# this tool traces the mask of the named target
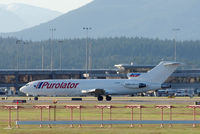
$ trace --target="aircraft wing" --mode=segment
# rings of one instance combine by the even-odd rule
[[[88,90],[83,90],[81,91],[83,94],[94,95],[94,96],[105,95],[105,90],[103,89],[86,89]]]

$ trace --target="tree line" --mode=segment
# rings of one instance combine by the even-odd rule
[[[86,39],[82,38],[83,39],[59,39],[40,41],[35,42],[31,41],[20,40],[16,38],[10,38],[12,37],[4,38],[0,38],[0,69],[43,69],[51,69],[51,67],[54,69],[85,69],[86,64]],[[144,38],[134,37],[135,38],[121,37],[111,37],[109,38],[104,38],[92,39],[88,38],[87,42],[91,49],[91,68],[96,69],[109,68],[113,68],[114,64],[129,63],[133,62],[136,65],[155,65],[162,60],[174,60],[175,40],[164,40]],[[177,60],[186,64],[185,68],[189,68],[191,69],[200,67],[200,41],[176,41]]]

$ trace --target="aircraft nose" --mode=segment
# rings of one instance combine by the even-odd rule
[[[25,91],[25,87],[24,86],[19,89],[22,93],[23,92]]]

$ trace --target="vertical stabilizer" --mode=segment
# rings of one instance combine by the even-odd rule
[[[176,69],[176,68],[181,64],[177,62],[163,61],[161,62],[155,67],[151,70],[146,73],[141,74],[139,77],[135,78],[132,79],[136,80],[145,81],[145,82],[158,83],[162,84]]]

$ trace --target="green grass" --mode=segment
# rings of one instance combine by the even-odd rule
[[[64,134],[68,133],[71,134],[100,134],[104,133],[109,134],[153,134],[200,134],[200,127],[193,128],[192,124],[184,125],[174,125],[170,129],[166,124],[164,128],[160,128],[160,125],[143,125],[143,127],[140,127],[136,124],[134,128],[130,128],[130,125],[113,125],[112,128],[109,128],[109,125],[105,125],[103,129],[98,125],[84,125],[81,129],[76,125],[73,129],[68,125],[57,125],[52,128],[48,128],[47,126],[42,126],[44,127],[40,129],[38,125],[22,125],[19,129],[15,128],[14,122],[16,118],[16,111],[12,110],[12,117],[13,121],[12,123],[13,129],[5,129],[9,123],[7,122],[8,116],[8,111],[6,110],[0,109],[0,134],[33,134],[37,133],[38,134],[42,133],[55,134],[55,133]],[[101,110],[94,108],[95,105],[99,105],[108,104],[107,102],[100,102],[102,103],[94,102],[90,103],[79,103],[86,107],[82,109],[82,120],[101,120]],[[173,114],[173,120],[193,120],[193,110],[186,108],[187,105],[191,105],[191,101],[187,103],[183,104],[172,103],[172,105],[178,107],[172,110]],[[119,108],[112,108],[112,119],[119,120],[131,120],[131,109],[125,108],[121,108],[131,104],[121,103],[119,104],[110,104],[116,107],[121,107]],[[21,120],[40,120],[40,110],[32,109],[32,105],[36,104],[24,104],[25,109],[21,109],[19,115]],[[161,120],[161,109],[155,109],[155,104],[145,104],[143,105],[149,108],[144,108],[142,112],[142,118],[145,120]],[[70,120],[71,115],[69,109],[64,109],[64,104],[57,104],[56,119],[59,120]],[[170,99],[164,97],[160,98],[152,97],[154,98],[146,97],[121,97],[113,99],[118,100],[132,100],[130,99],[139,100],[151,100],[160,101],[160,100],[164,101]],[[74,108],[74,112],[73,116],[74,120],[79,120],[79,110]],[[109,109],[104,109],[104,119],[108,120],[110,116],[109,113]],[[50,100],[62,100],[67,99],[63,97],[55,98],[49,98],[45,97],[39,99]],[[139,119],[139,109],[134,109],[134,119],[137,120]],[[169,109],[164,109],[164,119],[167,120],[169,119]],[[48,120],[48,110],[43,110],[43,120]],[[174,98],[170,100],[189,100],[189,98]],[[197,114],[196,118],[200,120],[200,109],[197,109]],[[84,100],[94,100],[94,97],[87,97],[89,98],[84,98]],[[69,105],[80,104],[76,102],[77,103],[70,102]],[[53,109],[51,112],[51,119],[53,119]],[[20,99],[18,98],[8,98],[11,99]],[[194,100],[198,100],[198,98],[193,98]],[[72,98],[67,98],[68,101]],[[5,105],[4,103],[0,105]]]
[[[177,125],[172,128],[167,127],[161,128],[158,126],[150,126],[136,127],[132,128],[125,126],[120,127],[118,126],[113,126],[113,128],[103,127],[105,128],[93,127],[74,128],[67,127],[69,126],[63,127],[61,127],[57,126],[50,129],[51,128],[44,128],[32,127],[28,127],[16,129],[9,129],[11,130],[4,129],[0,129],[0,132],[3,134],[37,134],[47,133],[50,134],[67,134],[65,133],[72,134],[100,134],[104,133],[109,134],[189,134],[187,133],[194,134],[199,134],[200,128],[193,128],[190,126],[183,126]]]

